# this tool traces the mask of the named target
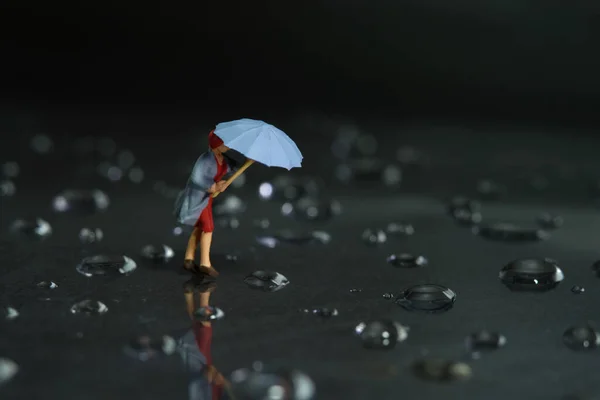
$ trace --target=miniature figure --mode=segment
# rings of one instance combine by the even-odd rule
[[[247,119],[242,119],[218,124],[215,129],[209,133],[209,151],[200,156],[194,167],[185,189],[179,195],[176,201],[175,213],[180,223],[193,226],[194,228],[189,240],[184,261],[184,268],[189,271],[198,272],[215,277],[219,275],[210,260],[210,249],[214,227],[212,212],[212,200],[228,188],[233,181],[255,162],[289,169],[301,166],[302,154],[292,140],[282,131],[262,121]],[[229,156],[224,154],[231,149],[246,157],[246,162],[238,168]],[[194,261],[196,248],[200,243],[200,264],[196,265]],[[227,181],[222,180],[227,173],[235,171]]]

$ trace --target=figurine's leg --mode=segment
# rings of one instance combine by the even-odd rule
[[[194,295],[193,291],[191,292],[187,292],[184,294],[186,302],[186,308],[189,316],[193,319],[193,315],[195,310],[194,305]]]
[[[207,291],[208,292],[199,293],[199,298],[200,304],[199,302],[200,307],[208,307],[210,306],[209,301],[211,293]]]
[[[185,255],[185,260],[194,260],[196,251],[197,244],[199,240],[198,236],[198,228],[194,227],[189,239]]]
[[[211,267],[212,265],[210,258],[210,249],[212,242],[212,232],[201,232],[200,237],[200,265],[204,266]]]

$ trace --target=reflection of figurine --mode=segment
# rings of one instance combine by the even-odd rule
[[[191,400],[227,400],[232,398],[229,394],[229,384],[222,375],[214,366],[212,362],[211,347],[213,330],[211,320],[206,318],[199,320],[197,318],[195,293],[198,293],[198,311],[203,310],[200,314],[206,315],[214,310],[209,303],[211,293],[216,289],[216,283],[204,281],[199,277],[186,282],[184,289],[187,311],[192,321],[192,329],[180,342],[180,350],[189,370],[192,374],[189,392]]]
[[[218,276],[218,273],[212,265],[210,258],[210,250],[214,225],[212,210],[213,196],[227,189],[229,182],[222,180],[225,175],[238,169],[237,163],[230,157],[226,157],[224,153],[228,151],[228,147],[224,145],[222,140],[211,131],[209,135],[209,151],[202,154],[196,162],[185,189],[180,193],[176,201],[175,213],[180,223],[193,226],[193,230],[188,242],[184,263],[184,268],[189,271],[204,273],[214,277]],[[200,243],[200,265],[194,263],[196,248]]]

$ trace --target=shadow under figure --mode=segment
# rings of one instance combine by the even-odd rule
[[[233,399],[230,389],[230,385],[224,377],[214,366],[212,360],[211,348],[213,333],[212,323],[210,317],[211,313],[216,312],[214,308],[210,306],[209,302],[211,294],[216,288],[215,282],[207,281],[197,276],[184,284],[184,293],[187,311],[192,323],[192,329],[179,340],[179,352],[190,374],[189,395],[189,400],[228,400]]]
[[[231,181],[223,181],[224,175],[240,170],[240,164],[231,157],[227,157],[224,153],[230,150],[212,130],[208,135],[209,150],[201,155],[196,162],[184,190],[179,193],[175,205],[175,213],[180,223],[194,226],[188,242],[183,266],[186,270],[209,275],[216,278],[219,274],[212,264],[210,257],[210,250],[214,225],[212,206],[215,195],[226,190]],[[200,264],[195,263],[196,250],[199,244],[200,250]]]

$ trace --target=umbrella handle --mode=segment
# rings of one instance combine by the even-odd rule
[[[226,181],[227,185],[228,185],[241,175],[244,171],[252,165],[255,161],[251,159],[247,159],[247,160],[230,178]],[[212,198],[214,198],[218,196],[220,192],[216,192],[212,194]]]

